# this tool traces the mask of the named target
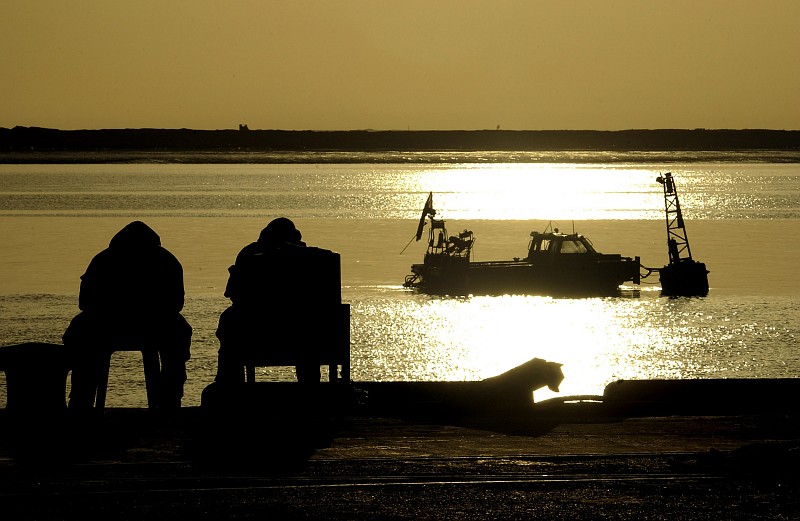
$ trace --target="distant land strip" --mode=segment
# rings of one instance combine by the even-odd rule
[[[680,152],[771,151],[790,153],[781,157],[794,162],[800,152],[800,130],[736,129],[667,129],[604,131],[582,130],[514,130],[373,131],[369,130],[325,131],[249,130],[245,125],[236,130],[134,129],[65,130],[20,126],[12,128],[0,128],[0,162],[69,162],[86,153],[100,161],[119,153],[135,153],[130,157],[169,152],[247,153],[314,152],[451,152],[508,151],[531,152],[543,151]]]

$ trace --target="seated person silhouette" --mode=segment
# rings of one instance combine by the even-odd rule
[[[180,313],[184,304],[183,268],[175,256],[162,246],[159,235],[140,220],[127,225],[112,238],[108,247],[94,257],[81,278],[79,301],[80,313],[74,317],[62,337],[73,365],[69,408],[78,410],[92,408],[99,383],[99,377],[108,352],[121,344],[157,347],[161,364],[158,386],[158,408],[172,410],[180,408],[186,376],[185,363],[190,357],[192,328]]]
[[[318,307],[341,302],[341,285],[338,263],[338,255],[326,250],[307,246],[302,240],[302,235],[291,220],[281,217],[273,220],[262,230],[257,241],[245,246],[238,254],[234,265],[229,268],[229,279],[224,293],[233,303],[221,314],[216,334],[220,342],[216,381],[222,383],[240,383],[244,381],[243,375],[244,359],[249,349],[293,350],[301,357],[324,337],[325,332],[306,322]],[[312,359],[307,363],[298,363],[295,367],[298,382],[320,382],[320,364]],[[329,259],[335,256],[335,274]]]

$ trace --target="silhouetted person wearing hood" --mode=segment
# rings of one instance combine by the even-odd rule
[[[159,235],[143,222],[135,221],[127,225],[112,238],[108,247],[94,257],[81,278],[79,301],[80,312],[71,322],[63,336],[63,340],[73,359],[72,385],[69,404],[70,409],[91,408],[94,404],[100,370],[106,353],[120,343],[158,347],[161,366],[158,393],[158,407],[162,409],[176,409],[180,407],[186,378],[185,363],[189,359],[192,328],[180,313],[184,304],[183,267],[171,252],[162,247]]]
[[[302,279],[305,275],[299,266],[307,260],[303,253],[310,253],[317,248],[309,248],[302,240],[302,235],[291,220],[281,217],[270,222],[261,232],[258,240],[244,247],[238,254],[234,265],[229,268],[229,279],[224,293],[233,304],[221,314],[216,335],[220,341],[216,381],[224,383],[243,383],[242,349],[262,349],[265,341],[270,349],[296,349],[297,339],[305,333],[297,327],[302,327],[303,308],[316,297],[303,290]],[[296,365],[297,377],[299,382],[318,382],[320,378],[319,364]]]

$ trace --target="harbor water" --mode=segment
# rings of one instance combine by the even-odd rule
[[[535,357],[563,364],[564,380],[560,392],[536,391],[536,400],[562,395],[597,395],[613,380],[644,378],[765,378],[800,377],[800,278],[796,275],[800,254],[800,163],[764,155],[718,154],[680,159],[666,153],[632,157],[598,152],[579,156],[520,156],[511,153],[348,157],[311,163],[286,161],[185,164],[176,155],[163,162],[0,165],[0,345],[39,341],[60,343],[63,331],[77,311],[80,278],[91,258],[127,223],[139,219],[150,225],[183,264],[186,290],[185,316],[194,329],[183,405],[199,405],[202,389],[214,380],[218,342],[214,334],[219,316],[229,303],[223,295],[228,268],[241,247],[256,239],[261,228],[277,215],[293,219],[308,244],[334,250],[342,255],[343,300],[351,305],[352,380],[475,380],[493,376]],[[474,260],[499,260],[525,256],[530,233],[550,226],[589,237],[598,251],[640,257],[644,272],[667,263],[666,232],[663,193],[655,178],[670,170],[676,180],[692,256],[709,267],[710,294],[703,298],[661,297],[657,273],[609,298],[557,298],[527,295],[453,297],[429,296],[402,287],[411,264],[422,260],[426,242],[413,239],[428,192],[452,236],[467,228],[475,233]],[[141,407],[146,404],[140,354],[118,352],[112,361],[107,406]],[[292,368],[262,368],[258,379],[293,380]],[[0,374],[0,406],[5,403],[4,375]]]

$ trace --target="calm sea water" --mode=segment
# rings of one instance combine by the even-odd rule
[[[281,215],[294,219],[308,243],[342,253],[343,296],[351,305],[353,380],[474,380],[498,374],[534,357],[562,363],[566,377],[559,395],[600,394],[606,384],[619,378],[800,377],[797,259],[800,255],[800,163],[775,162],[766,157],[718,154],[677,160],[665,154],[629,158],[608,153],[584,154],[580,157],[523,157],[500,153],[463,156],[426,154],[365,158],[365,162],[282,164],[180,164],[171,156],[168,163],[29,165],[0,165],[0,345],[32,341],[57,342],[76,310],[79,279],[89,261],[122,226],[135,219],[147,221],[184,265],[187,295],[184,314],[195,330],[184,405],[199,405],[201,390],[212,381],[216,370],[216,322],[228,303],[223,294],[228,268],[241,246],[253,240],[268,220]],[[530,232],[551,225],[587,235],[600,251],[640,257],[646,267],[662,267],[667,261],[663,195],[655,177],[670,170],[676,179],[693,256],[708,265],[711,290],[705,298],[661,298],[656,274],[646,279],[639,289],[626,289],[619,297],[572,299],[517,295],[490,297],[448,298],[421,295],[401,287],[411,263],[421,261],[425,245],[412,239],[428,191],[451,233],[470,228],[476,234],[475,260],[509,259],[525,253]],[[136,353],[115,355],[107,403],[111,406],[145,406],[143,376]],[[291,369],[266,369],[260,378],[293,379]],[[535,394],[538,401],[555,395],[545,389]],[[0,384],[0,404],[4,401],[5,386]]]

